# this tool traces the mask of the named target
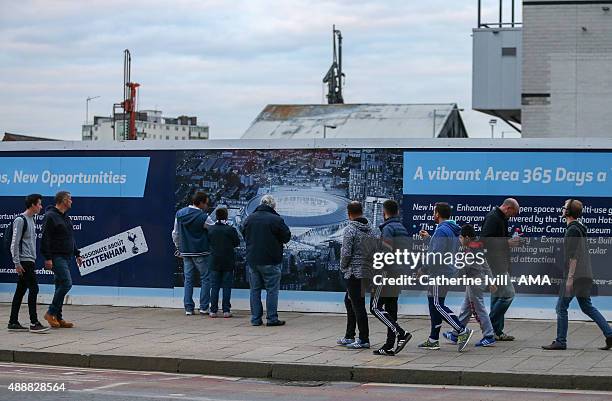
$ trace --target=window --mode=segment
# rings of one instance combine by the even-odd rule
[[[171,138],[168,136],[166,136],[166,140],[169,140]]]
[[[182,127],[182,131],[186,131],[186,128],[184,127]]]
[[[516,47],[502,47],[502,56],[516,56],[517,51]]]
[[[167,130],[171,129],[170,128],[167,124],[166,129]]]
[[[175,126],[175,131],[178,131],[179,129],[179,127],[177,126]]]
[[[178,140],[180,138],[177,136],[175,136],[175,140]]]
[[[156,129],[156,124],[153,124],[153,128]]]
[[[94,128],[95,131],[98,131],[98,127],[96,125]]]

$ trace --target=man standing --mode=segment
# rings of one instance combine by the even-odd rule
[[[44,317],[52,328],[72,328],[74,324],[63,319],[62,311],[64,300],[72,285],[70,270],[70,262],[72,257],[76,257],[77,265],[81,266],[82,260],[74,238],[72,221],[67,214],[73,204],[70,192],[60,191],[55,196],[55,206],[47,207],[43,223],[41,243],[41,252],[45,260],[45,268],[54,271],[55,292],[47,313]]]
[[[341,251],[340,270],[345,280],[347,290],[345,294],[344,301],[347,313],[347,323],[345,336],[337,340],[337,345],[343,345],[351,349],[357,349],[370,348],[369,327],[365,304],[365,292],[372,276],[372,250],[376,246],[377,240],[368,221],[363,215],[362,205],[356,201],[352,201],[347,206],[349,222],[344,231]],[[357,327],[359,331],[359,337],[355,338]]]
[[[39,322],[37,314],[37,297],[39,290],[37,280],[35,267],[36,255],[36,230],[34,216],[40,213],[42,209],[42,195],[38,194],[30,194],[25,199],[26,210],[13,221],[13,230],[10,249],[13,261],[18,276],[17,287],[12,302],[11,313],[8,328],[9,331],[28,331],[28,328],[22,326],[18,320],[19,312],[24,295],[28,290],[28,303],[30,322],[29,331],[35,333],[42,333],[46,332],[50,329],[44,326]]]
[[[386,286],[380,285],[375,287],[372,299],[370,310],[383,324],[387,326],[387,339],[385,344],[379,349],[373,352],[374,354],[381,355],[395,355],[401,351],[413,336],[398,325],[397,321],[398,305],[398,298],[402,288],[398,286]],[[407,231],[401,222],[399,215],[399,206],[397,202],[393,200],[386,200],[383,204],[383,212],[384,222],[379,227],[381,234],[381,239],[391,252],[398,250],[408,249],[410,237]],[[398,276],[398,266],[385,266],[387,269],[382,272],[383,277],[389,275]]]
[[[483,242],[486,252],[486,258],[494,276],[501,275],[508,277],[504,282],[507,284],[497,286],[497,291],[491,294],[491,301],[490,318],[495,334],[496,341],[513,341],[515,338],[504,333],[504,316],[511,304],[515,295],[515,291],[509,276],[510,272],[510,248],[519,245],[520,238],[510,238],[508,227],[508,219],[519,214],[520,208],[518,202],[512,198],[508,198],[503,201],[502,205],[489,212],[485,218],[480,237]]]
[[[563,209],[567,227],[564,240],[564,253],[565,257],[564,278],[560,288],[560,293],[556,307],[557,319],[557,338],[549,345],[541,346],[546,350],[565,350],[567,346],[568,320],[568,309],[574,295],[577,299],[581,310],[596,323],[605,336],[606,345],[599,349],[606,350],[612,348],[612,329],[600,312],[592,305],[590,294],[593,283],[593,277],[587,239],[587,228],[578,220],[582,215],[583,205],[580,200],[568,199],[565,203]]]
[[[183,260],[184,274],[184,309],[187,316],[193,315],[195,308],[193,297],[193,289],[195,270],[199,272],[201,283],[199,305],[199,314],[204,315],[208,314],[210,299],[209,258],[210,254],[208,232],[206,227],[208,216],[205,212],[208,207],[208,194],[197,190],[192,197],[192,204],[179,210],[176,214],[172,238],[180,256]]]
[[[286,321],[279,320],[277,311],[283,253],[283,245],[289,242],[291,238],[291,231],[279,214],[275,211],[276,202],[271,195],[264,195],[261,200],[261,204],[244,220],[243,233],[246,243],[246,257],[249,268],[251,321],[252,326],[262,326],[263,306],[261,300],[262,289],[267,290],[266,302],[267,326],[283,326]]]
[[[459,249],[459,236],[461,229],[454,220],[450,220],[451,214],[450,204],[439,202],[434,206],[434,221],[437,225],[432,236],[425,230],[420,230],[419,235],[423,238],[430,238],[428,256],[432,255],[434,262],[424,266],[425,272],[430,278],[441,277],[449,278],[455,276],[457,269],[453,264],[444,263],[445,256],[449,253],[456,255]],[[444,304],[449,286],[434,284],[428,286],[428,299],[431,324],[430,336],[426,341],[418,345],[419,348],[435,350],[440,349],[439,342],[439,336],[442,322],[446,321],[457,333],[457,345],[459,353],[464,350],[473,334],[473,330],[466,327],[460,322],[454,312]]]

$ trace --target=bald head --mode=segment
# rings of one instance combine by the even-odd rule
[[[504,214],[507,218],[513,217],[519,214],[520,210],[520,208],[519,204],[517,200],[513,198],[508,198],[504,200],[502,204],[499,208]]]

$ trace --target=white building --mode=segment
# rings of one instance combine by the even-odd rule
[[[157,110],[142,110],[137,113],[136,123],[137,137],[140,140],[197,140],[209,139],[209,127],[207,124],[201,125],[197,125],[197,117],[180,116],[175,118],[163,117],[161,111]],[[82,139],[95,141],[102,140],[106,141],[115,140],[123,140],[127,139],[125,134],[127,123],[123,120],[121,115],[118,115],[115,130],[113,133],[113,119],[110,117],[95,116],[93,124],[86,124],[82,126]]]
[[[612,1],[574,0],[522,0],[522,25],[505,17],[493,22],[479,21],[479,27],[473,30],[473,108],[512,123],[521,124],[522,136],[526,138],[559,137],[612,137],[612,39]],[[505,10],[509,1],[498,0]]]

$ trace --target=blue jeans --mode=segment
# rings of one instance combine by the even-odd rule
[[[277,311],[281,274],[281,264],[277,265],[261,265],[249,266],[250,299],[251,317],[251,324],[258,325],[262,323],[263,309],[261,298],[262,289],[265,289],[267,294],[266,299],[266,311],[268,324],[279,320]]]
[[[210,312],[216,313],[218,310],[219,289],[223,288],[222,307],[223,312],[230,312],[231,306],[230,302],[232,285],[233,285],[233,271],[220,271],[211,269],[210,272],[211,287],[210,304]]]
[[[199,256],[195,257],[184,257],[184,307],[186,311],[194,312],[195,306],[193,299],[193,285],[195,268],[197,269],[200,275],[201,284],[200,293],[200,310],[207,311],[209,307],[210,297],[209,262],[209,256]]]
[[[556,341],[562,344],[567,344],[568,322],[568,308],[574,296],[566,297],[565,294],[565,281],[563,281],[561,285],[560,295],[556,306],[557,320],[557,336]],[[612,337],[612,329],[600,312],[592,305],[591,298],[587,296],[588,297],[576,297],[582,312],[591,318],[598,326],[603,333],[605,337]]]
[[[69,265],[70,263],[70,258],[66,257],[52,257],[53,267],[55,290],[53,298],[48,310],[48,314],[54,316],[59,320],[63,319],[62,310],[65,297],[71,288],[72,286],[72,282]]]
[[[491,307],[489,315],[492,326],[496,335],[501,335],[504,333],[505,315],[513,300],[515,295],[515,291],[512,283],[508,276],[508,283],[504,285],[498,285],[497,291],[491,295]]]

